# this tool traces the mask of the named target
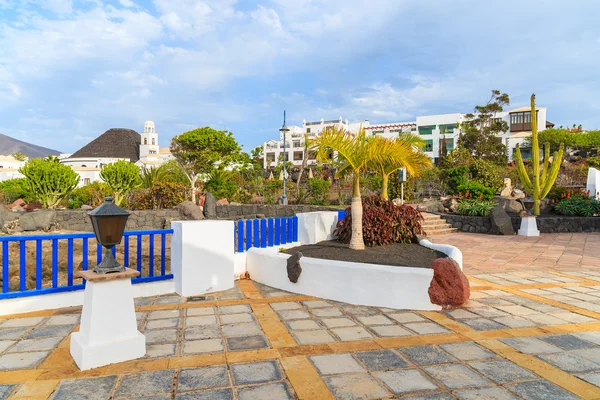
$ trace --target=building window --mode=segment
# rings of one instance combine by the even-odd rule
[[[388,131],[391,133],[395,133],[398,134],[402,132],[402,130],[400,129],[396,129]]]
[[[90,178],[84,178],[84,185],[89,185],[90,183]]]
[[[373,131],[372,134],[374,136],[379,135],[384,133],[384,130],[379,130],[377,131]]]
[[[147,139],[148,138],[144,138],[144,145],[147,145],[148,144]]]
[[[309,133],[311,133],[311,128],[306,128],[306,132]]]
[[[88,167],[85,165],[81,165],[81,167],[86,168],[84,167]]]
[[[432,152],[433,150],[433,140],[425,140],[425,145],[423,149],[424,152]]]
[[[431,135],[436,126],[434,125],[431,125],[427,126],[419,126],[418,129],[418,133],[421,135]]]
[[[440,133],[453,134],[455,126],[457,126],[454,124],[440,124],[439,127]]]
[[[529,111],[527,112],[519,112],[510,114],[510,129],[512,132],[519,131],[527,131],[531,130],[531,112]],[[539,114],[536,110],[536,115]]]
[[[266,158],[267,162],[270,163],[275,162],[275,154],[273,153],[267,153]]]
[[[452,151],[454,148],[454,139],[450,139],[446,138],[446,147],[447,151]]]
[[[303,159],[303,152],[294,152],[293,157],[294,161],[302,161]]]
[[[301,142],[299,141],[293,141],[293,147],[297,148],[300,147],[301,147]]]
[[[152,141],[152,145],[155,145],[155,140],[153,137]]]

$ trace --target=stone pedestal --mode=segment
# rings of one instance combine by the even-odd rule
[[[80,331],[72,333],[70,344],[70,353],[80,369],[84,370],[143,357],[146,352],[145,337],[138,331],[137,327],[131,278],[138,276],[138,271],[127,268],[125,272],[100,275],[92,271],[80,271],[77,275],[87,280],[84,296],[84,300]]]
[[[533,216],[522,217],[520,228],[518,231],[518,235],[525,236],[540,236],[540,232],[537,228],[536,218],[537,217]]]

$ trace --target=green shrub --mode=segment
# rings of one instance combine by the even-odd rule
[[[469,181],[462,184],[458,187],[458,193],[468,198],[474,198],[482,200],[490,200],[494,198],[495,192],[494,190],[475,181]]]
[[[476,198],[463,198],[458,201],[458,204],[456,209],[456,213],[461,215],[478,216],[488,216],[491,211],[496,205],[495,201],[489,200],[483,200]]]
[[[266,204],[276,204],[278,200],[281,195],[281,191],[283,187],[283,182],[279,180],[269,180],[264,184],[263,191],[263,196]]]
[[[444,175],[448,189],[451,194],[456,194],[460,192],[459,187],[467,183],[468,181],[467,175],[469,172],[469,167],[465,166],[456,167],[450,168],[444,171]]]
[[[22,167],[19,170],[25,177],[28,186],[31,190],[35,199],[41,202],[44,208],[54,208],[67,198],[69,194],[77,185],[79,181],[79,175],[74,172],[72,168],[59,162],[54,160],[38,159],[34,159],[29,161]]]
[[[583,189],[577,190],[572,189],[559,186],[554,186],[550,191],[547,196],[547,198],[554,202],[558,202],[563,199],[572,198],[585,198],[589,197],[589,193],[584,191]]]
[[[392,201],[383,199],[378,196],[371,196],[364,199],[362,203],[363,207],[363,237],[365,245],[370,247],[384,245],[394,243],[414,243],[418,242],[417,235],[422,234],[422,229],[421,225],[422,217],[419,211],[409,206],[397,206]],[[339,221],[335,233],[340,241],[345,243],[349,243],[352,235],[352,217],[350,208],[346,208],[347,215],[343,220]]]
[[[127,198],[128,209],[136,210],[146,210],[168,208],[172,208],[186,200],[189,188],[188,184],[173,182],[155,182],[151,188],[141,188],[135,189],[129,192]]]
[[[569,216],[584,216],[589,217],[600,213],[600,202],[594,198],[579,196],[565,198],[553,204],[553,209],[556,213]]]
[[[35,199],[25,178],[17,178],[0,182],[0,190],[1,200],[6,204],[10,204],[19,199],[23,199],[27,204]]]
[[[100,182],[94,182],[84,186],[73,190],[70,195],[67,206],[72,209],[81,208],[82,205],[88,205],[95,208],[103,203],[106,196],[112,196],[112,191],[107,184]]]
[[[476,159],[469,168],[472,179],[492,189],[497,192],[503,187],[503,176],[500,174],[504,172],[502,168],[490,161],[478,159]]]
[[[123,160],[118,160],[117,162],[105,165],[100,172],[100,177],[112,190],[115,204],[119,206],[123,206],[128,192],[142,185],[139,168],[134,163]]]
[[[307,181],[307,192],[309,200],[309,204],[314,205],[328,205],[330,201],[330,191],[331,183],[328,179],[316,178],[309,178]]]
[[[596,156],[593,156],[586,159],[588,167],[596,168],[596,169],[600,168],[600,157]]]

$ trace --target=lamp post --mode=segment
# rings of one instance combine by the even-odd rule
[[[114,257],[112,252],[112,248],[121,242],[125,228],[127,220],[130,214],[115,204],[112,197],[105,197],[105,202],[101,205],[88,213],[90,218],[97,242],[105,248],[105,253],[101,263],[93,267],[93,271],[98,274],[104,274],[116,272],[123,272],[127,269],[118,263]]]
[[[286,161],[287,156],[286,149],[286,136],[289,129],[286,125],[286,112],[284,109],[284,119],[282,128],[280,130],[283,134],[283,185],[282,204],[287,206],[286,185],[287,174],[286,167]]]

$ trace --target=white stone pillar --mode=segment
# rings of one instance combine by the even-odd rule
[[[590,192],[590,197],[597,198],[595,199],[600,199],[598,192],[600,192],[600,171],[594,168],[589,168],[588,173],[587,181],[586,190]]]
[[[178,294],[185,297],[230,289],[234,286],[234,221],[202,220],[200,221],[176,221],[171,224],[174,231],[171,241],[171,270],[174,276],[175,289]]]
[[[521,222],[520,228],[518,231],[518,235],[525,236],[540,236],[540,232],[537,228],[536,217],[534,216],[525,216],[527,217],[522,217]]]
[[[338,211],[324,211],[320,212],[297,213],[299,230],[298,231],[298,241],[303,244],[314,244],[323,241],[333,239],[333,232],[336,227],[338,220]]]
[[[70,352],[78,367],[82,370],[86,370],[142,357],[146,354],[145,336],[138,331],[134,305],[134,300],[131,279],[139,275],[138,271],[127,268],[125,272],[100,275],[92,271],[79,271],[79,275],[87,280],[85,291],[80,331],[72,333],[70,344]]]

